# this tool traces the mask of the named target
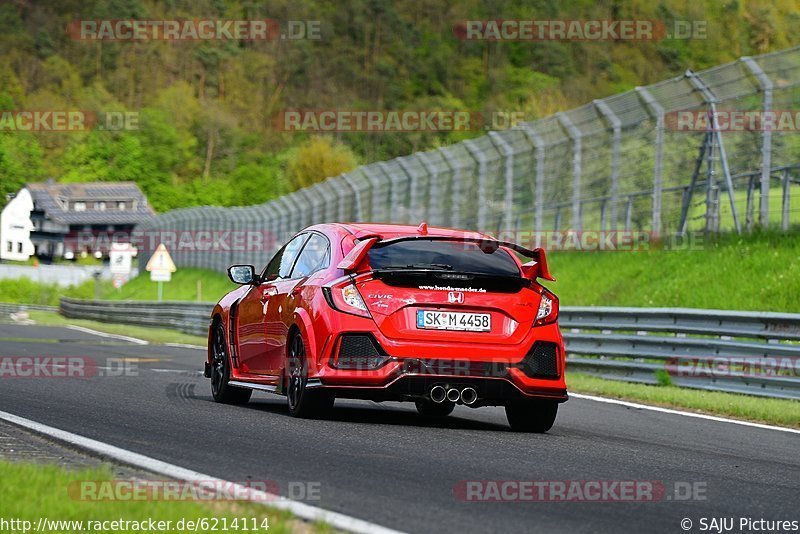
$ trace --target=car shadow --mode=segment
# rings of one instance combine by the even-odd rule
[[[424,427],[454,429],[493,431],[510,431],[509,427],[505,425],[465,418],[454,415],[443,417],[426,417],[417,413],[412,403],[408,403],[410,410],[390,405],[383,405],[366,401],[338,400],[332,409],[315,420],[363,424]],[[241,408],[273,413],[289,417],[285,399],[277,397],[275,399],[263,398],[253,399]]]

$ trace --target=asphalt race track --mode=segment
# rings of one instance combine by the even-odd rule
[[[93,378],[0,378],[0,410],[227,480],[275,480],[284,492],[291,482],[318,482],[322,498],[308,503],[403,531],[526,532],[682,532],[680,520],[690,518],[697,532],[700,518],[727,517],[778,520],[797,520],[800,501],[800,435],[674,415],[574,398],[562,406],[555,428],[546,436],[510,433],[502,409],[458,407],[448,419],[437,421],[421,418],[411,404],[338,401],[332,416],[325,420],[300,420],[288,417],[284,398],[256,392],[247,407],[214,404],[208,383],[201,375],[203,350],[132,344],[63,328],[0,324],[0,356],[71,356],[92,358],[100,366]],[[667,495],[657,502],[465,502],[453,492],[464,481],[656,481],[667,487]],[[705,500],[675,500],[674,483],[699,483]],[[122,376],[103,376],[108,358],[126,359],[129,371]]]

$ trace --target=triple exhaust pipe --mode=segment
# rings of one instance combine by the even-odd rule
[[[441,403],[446,400],[454,403],[459,401],[468,406],[473,404],[477,401],[478,397],[477,391],[472,387],[465,387],[460,390],[454,387],[451,387],[447,389],[441,385],[436,385],[431,388],[429,395],[431,400],[436,403]]]

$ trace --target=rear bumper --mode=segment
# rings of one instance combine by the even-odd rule
[[[426,398],[434,386],[441,385],[448,389],[452,387],[460,390],[467,386],[475,388],[479,400],[472,407],[503,405],[515,402],[534,399],[564,402],[569,399],[565,388],[544,389],[531,391],[523,391],[507,378],[468,377],[459,377],[440,375],[421,375],[408,373],[399,375],[384,385],[372,386],[323,383],[318,380],[310,380],[306,387],[331,391],[336,397],[380,401],[407,401]]]
[[[345,331],[328,339],[310,384],[314,387],[329,389],[338,397],[377,400],[410,400],[427,396],[434,384],[452,387],[475,387],[480,401],[475,405],[501,405],[518,400],[539,398],[565,402],[568,398],[564,376],[565,356],[561,334],[556,324],[533,328],[524,343],[517,345],[440,344],[399,342],[388,338],[375,331],[369,332],[385,359],[374,369],[355,369],[337,368],[335,362],[341,336],[353,333]],[[538,342],[548,344],[557,348],[557,364],[548,377],[537,375],[524,365],[524,360]]]

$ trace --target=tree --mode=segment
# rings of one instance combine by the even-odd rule
[[[321,181],[328,177],[336,176],[353,169],[356,165],[356,159],[349,147],[325,137],[312,137],[299,146],[295,154],[289,161],[287,166],[286,177],[293,190],[308,186]]]
[[[35,137],[29,133],[10,132],[0,134],[0,208],[6,205],[7,195],[16,193],[28,182],[41,180],[44,176],[42,161],[42,151]]]

